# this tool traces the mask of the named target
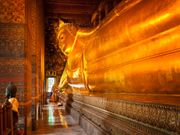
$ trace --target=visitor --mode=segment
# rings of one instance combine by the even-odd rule
[[[17,87],[11,82],[10,82],[7,87],[6,90],[5,97],[6,95],[6,101],[7,99],[9,103],[10,102],[12,106],[13,120],[14,134],[15,135],[19,134],[18,133],[17,127],[18,119],[19,112],[18,107],[19,109],[19,103],[16,97]]]

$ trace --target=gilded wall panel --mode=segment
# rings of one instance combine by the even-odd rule
[[[0,0],[0,23],[25,23],[25,0]]]

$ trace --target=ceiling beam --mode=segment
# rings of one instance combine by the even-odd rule
[[[96,6],[99,4],[95,3],[70,3],[64,2],[66,3],[60,2],[48,2],[46,3],[47,5],[54,4],[59,5],[72,6],[89,6],[87,7],[92,6]]]
[[[66,4],[70,3],[73,4],[77,4],[90,5],[98,5],[99,4],[101,0],[46,0],[46,3],[57,3]]]
[[[47,7],[46,10],[47,13],[65,13],[80,14],[92,14],[96,9],[96,7],[92,6],[87,6],[89,5],[85,6],[72,6],[60,4],[49,4],[45,7]]]
[[[72,14],[64,13],[50,13],[45,15],[49,18],[60,18],[73,19],[86,19],[89,18],[87,19],[91,18],[91,15],[89,14],[74,14],[70,13]]]

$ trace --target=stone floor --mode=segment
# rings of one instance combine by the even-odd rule
[[[38,130],[37,130],[31,134],[33,135],[87,135],[79,125],[75,122],[71,116],[65,113],[64,108],[63,106],[59,107],[54,103],[49,103],[48,105],[44,106],[43,110],[43,114],[42,117],[39,121],[38,125]]]

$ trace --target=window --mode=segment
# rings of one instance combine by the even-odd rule
[[[52,88],[55,82],[55,78],[51,77],[50,76],[47,80],[47,83],[48,87],[47,92],[51,92],[52,90]]]

